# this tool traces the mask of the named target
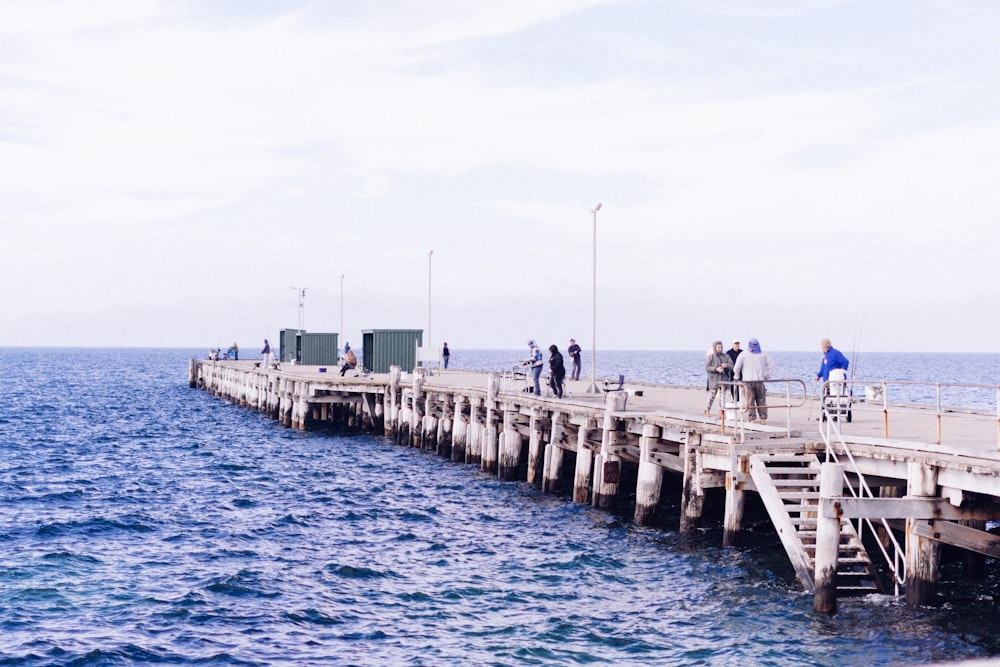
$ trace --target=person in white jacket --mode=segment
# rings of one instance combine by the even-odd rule
[[[742,380],[746,389],[748,417],[751,422],[759,420],[761,424],[765,424],[767,418],[766,395],[766,388],[765,381],[770,379],[774,373],[775,363],[768,353],[763,353],[757,338],[751,338],[748,343],[749,349],[738,357],[734,366],[734,375],[737,380]]]

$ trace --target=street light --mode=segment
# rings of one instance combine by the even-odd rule
[[[343,318],[344,296],[344,273],[340,277],[340,326],[339,335],[342,339],[344,337]]]
[[[430,250],[428,254],[428,332],[426,344],[428,348],[432,346],[431,337],[431,267],[433,250]]]
[[[298,329],[296,332],[296,343],[295,362],[301,362],[301,340],[304,322],[304,300],[306,291],[308,287],[303,288],[293,287],[291,288],[296,290],[298,295],[298,308],[299,314],[298,325]]]
[[[596,301],[597,279],[597,212],[601,209],[602,205],[599,201],[594,208],[590,210],[593,217],[593,279],[592,302],[592,354],[591,371],[590,375],[591,381],[590,386],[587,388],[586,393],[600,393],[596,383]]]

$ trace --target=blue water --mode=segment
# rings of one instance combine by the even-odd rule
[[[80,350],[0,349],[0,664],[8,665],[597,665],[896,665],[1000,655],[1000,629],[995,624],[1000,577],[992,568],[985,583],[965,584],[955,566],[945,567],[940,606],[912,610],[889,596],[842,600],[836,617],[816,616],[769,527],[752,525],[741,549],[721,549],[721,526],[710,523],[693,539],[677,535],[677,507],[667,507],[655,528],[637,528],[624,518],[492,477],[421,450],[398,446],[380,437],[300,433],[187,386],[187,359],[201,350]],[[631,353],[629,370],[656,366],[657,353]],[[464,363],[475,353],[455,351],[452,362]]]

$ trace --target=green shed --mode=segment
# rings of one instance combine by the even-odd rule
[[[288,362],[300,360],[301,355],[301,344],[300,335],[304,333],[304,330],[290,329],[282,329],[279,333],[279,357],[281,362]]]
[[[301,342],[301,353],[299,363],[309,365],[327,365],[336,366],[338,361],[339,333],[311,333],[303,332],[300,338]]]
[[[285,362],[295,361],[298,363],[308,365],[336,365],[339,357],[339,333],[309,333],[304,330],[290,329],[282,329],[280,333],[280,361]]]
[[[416,365],[416,347],[422,344],[422,337],[423,331],[419,329],[407,329],[403,330],[363,330],[362,361],[364,368],[377,373],[387,373],[391,365],[400,366],[404,372],[412,371]]]

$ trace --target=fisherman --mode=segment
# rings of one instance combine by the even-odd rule
[[[355,354],[346,341],[345,344],[345,354],[344,361],[340,374],[344,377],[347,371],[356,368],[357,364],[357,359]]]
[[[529,350],[529,358],[524,361],[523,365],[530,366],[534,385],[534,394],[540,396],[541,394],[540,381],[540,377],[543,367],[543,355],[533,339],[529,339],[527,343]]]
[[[711,409],[716,395],[722,391],[721,382],[731,381],[734,363],[727,353],[723,352],[723,343],[717,340],[713,343],[712,348],[707,354],[706,363],[707,381],[706,388],[709,393],[707,405],[704,412],[705,417],[711,417]]]
[[[829,339],[825,338],[821,342],[821,348],[824,354],[820,368],[816,375],[816,379],[825,382],[829,381],[830,371],[836,369],[840,369],[847,371],[849,364],[848,359],[838,350],[833,348]]]
[[[748,343],[750,352],[739,355],[734,366],[735,379],[742,380],[746,389],[747,409],[749,421],[753,422],[759,419],[761,425],[765,425],[768,414],[766,403],[766,388],[765,381],[769,380],[775,371],[775,364],[769,354],[762,352],[759,342],[756,338],[751,338]]]

